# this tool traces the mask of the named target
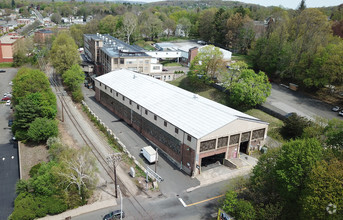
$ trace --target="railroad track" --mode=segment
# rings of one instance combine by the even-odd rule
[[[114,178],[112,175],[114,172],[113,168],[107,162],[105,157],[100,152],[90,138],[86,134],[84,130],[75,117],[72,113],[69,106],[66,101],[63,95],[63,90],[60,81],[55,73],[51,74],[51,72],[48,76],[51,85],[55,88],[56,92],[62,94],[57,96],[61,103],[65,111],[64,111],[70,119],[70,120],[76,129],[78,133],[87,146],[89,146],[92,152],[100,164],[104,169],[110,178],[115,182]],[[117,176],[117,180],[120,186],[120,189],[124,189],[123,193],[128,199],[132,205],[142,217],[148,217],[148,219],[153,219],[149,213],[141,204],[135,197],[127,188],[118,175]],[[145,219],[147,218],[142,218]]]

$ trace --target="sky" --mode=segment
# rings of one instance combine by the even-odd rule
[[[238,1],[247,3],[258,4],[264,6],[283,6],[284,8],[295,9],[300,5],[301,0],[235,0]],[[321,7],[336,6],[342,4],[343,2],[342,0],[306,0],[305,3],[307,8],[317,7]],[[147,2],[155,2],[159,0],[136,0],[134,1]]]
[[[285,8],[296,9],[299,5],[301,1],[302,0],[238,0],[241,2],[257,4],[264,6],[282,6]],[[342,0],[306,0],[305,2],[306,8],[321,7],[336,6],[342,4],[343,2]]]

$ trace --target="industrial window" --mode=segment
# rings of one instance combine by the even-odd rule
[[[124,59],[122,58],[120,58],[120,64],[124,64]]]
[[[189,141],[191,141],[191,136],[189,134],[187,137],[188,142]]]
[[[123,102],[125,100],[125,96],[123,96],[122,98]]]
[[[118,97],[118,92],[116,92],[116,96]]]
[[[114,63],[114,64],[118,64],[118,59],[116,58],[113,59]]]
[[[101,88],[102,84],[100,81],[100,86]]]
[[[160,70],[160,66],[153,66],[153,70]]]
[[[130,106],[132,103],[131,99],[129,102]]]
[[[107,86],[105,84],[105,90],[107,90]]]
[[[164,126],[167,127],[167,121],[164,121]]]
[[[175,128],[175,133],[178,134],[179,130],[178,128]]]
[[[145,110],[145,114],[148,115],[148,110]]]
[[[155,114],[154,116],[154,120],[157,120],[157,116]]]
[[[138,111],[140,106],[138,105],[137,105],[137,109]]]
[[[110,89],[110,93],[112,93],[112,89]]]
[[[145,60],[145,63],[148,64],[149,64],[149,60]]]

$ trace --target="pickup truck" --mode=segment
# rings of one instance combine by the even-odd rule
[[[147,159],[149,163],[153,163],[156,162],[157,157],[157,153],[156,152],[151,146],[145,146],[147,147],[143,147],[141,150],[141,154],[143,154],[143,156]]]

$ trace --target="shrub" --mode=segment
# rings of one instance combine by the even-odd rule
[[[53,120],[45,118],[37,118],[30,124],[30,128],[29,128],[27,133],[28,137],[28,139],[35,142],[39,142],[46,141],[49,137],[53,137],[58,135],[58,124],[56,120]]]
[[[76,90],[72,92],[72,98],[75,102],[80,103],[83,99],[84,98],[80,87],[79,86],[77,90],[76,88]]]
[[[38,172],[39,168],[41,167],[41,163],[39,163],[37,164],[31,168],[31,170],[29,172],[30,177],[34,177]]]
[[[311,121],[304,117],[300,116],[295,113],[294,113],[284,120],[284,125],[281,130],[281,133],[284,137],[289,139],[294,138],[300,137],[303,135],[304,129],[311,126]]]

